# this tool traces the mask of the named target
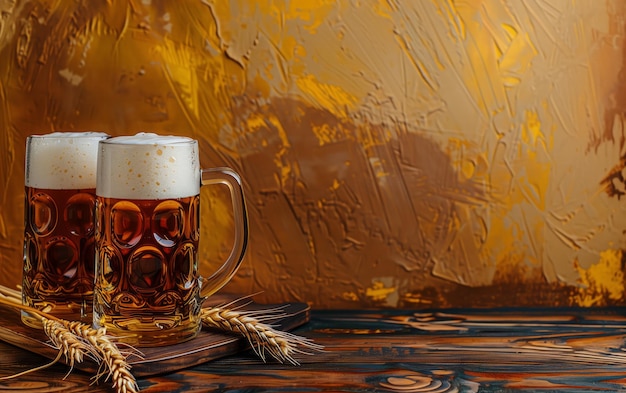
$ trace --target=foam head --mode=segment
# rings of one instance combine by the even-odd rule
[[[199,194],[200,184],[200,172],[197,141],[188,137],[159,135],[151,133],[141,133],[131,136],[114,137],[102,142],[98,154],[98,177],[96,194],[102,197],[124,199],[167,199],[188,197]]]
[[[46,189],[92,189],[96,187],[97,155],[99,141],[108,137],[106,133],[94,132],[56,132],[48,134],[28,136],[26,147],[25,186]]]

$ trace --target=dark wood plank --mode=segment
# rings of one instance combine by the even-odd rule
[[[0,380],[0,392],[40,393],[44,392],[83,393],[114,393],[110,383],[102,381],[96,384],[90,385],[93,381],[90,374],[75,370],[68,375],[69,369],[65,364],[57,364],[47,368],[15,378],[6,380]],[[49,359],[29,351],[23,350],[7,343],[0,341],[0,377],[10,376],[49,363]]]
[[[624,345],[626,334],[626,314],[619,310],[538,310],[481,312],[474,310],[465,312],[419,313],[403,311],[314,311],[310,323],[294,331],[325,346],[325,352],[299,358],[301,367],[261,363],[249,352],[180,371],[174,375],[155,376],[138,382],[144,392],[183,392],[195,390],[229,392],[303,391],[460,392],[564,392],[568,393],[622,391],[626,389],[626,359]]]
[[[301,366],[284,365],[273,362],[264,363],[249,350],[168,373],[140,377],[137,382],[143,393],[178,392],[287,392],[294,391],[391,392],[539,392],[566,393],[626,391],[626,311],[621,309],[588,310],[463,310],[427,313],[395,310],[379,311],[313,311],[309,322],[292,331],[326,347],[323,352],[298,356]],[[65,381],[61,380],[67,368],[57,366],[11,382],[19,388],[35,385],[49,386],[51,391],[62,385],[68,391],[85,391],[90,376],[80,371],[73,372]],[[40,364],[45,359],[0,342],[0,376]],[[6,381],[0,381],[0,391],[9,389]],[[105,388],[101,384],[92,391]]]
[[[192,340],[176,345],[146,348],[140,348],[142,357],[130,356],[128,360],[136,377],[165,373],[189,367],[239,352],[248,348],[247,342],[239,336],[208,329],[203,329],[199,335]],[[43,331],[27,327],[21,321],[19,312],[0,304],[0,339],[6,342],[53,360],[59,352],[49,343]],[[290,330],[307,322],[310,316],[308,304],[298,303],[271,305],[263,305],[251,303],[241,309],[245,310],[274,309],[278,307],[284,310],[282,317],[271,321],[273,325],[282,330]],[[229,295],[215,295],[209,299],[208,304],[225,304],[233,301],[237,297]],[[90,372],[96,371],[98,366],[94,362],[87,361],[74,365],[79,369]]]

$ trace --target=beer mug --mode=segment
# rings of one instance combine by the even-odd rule
[[[91,321],[91,316],[94,274],[94,215],[98,142],[109,136],[103,133],[85,132],[57,132],[49,134],[28,136],[26,143],[25,176],[25,217],[22,292],[23,304],[42,310],[61,318],[72,320]],[[41,324],[27,312],[22,312],[22,319],[25,324],[38,328]]]
[[[96,328],[104,327],[123,341],[136,346],[158,346],[179,343],[195,337],[201,328],[200,312],[203,300],[218,290],[232,278],[242,261],[247,245],[247,217],[240,177],[228,168],[199,169],[198,141],[185,137],[141,133],[133,136],[114,137],[100,142],[96,194],[96,257],[93,324]],[[207,278],[201,278],[198,271],[198,247],[200,235],[200,186],[209,184],[222,184],[229,188],[235,223],[235,238],[231,254],[218,270]]]

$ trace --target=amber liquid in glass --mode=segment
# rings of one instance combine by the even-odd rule
[[[129,344],[140,346],[163,345],[178,343],[195,337],[201,327],[199,316],[201,304],[197,265],[197,252],[199,237],[198,217],[199,196],[164,200],[126,200],[97,196],[97,214],[96,236],[97,247],[93,323],[96,328],[103,327]]]
[[[25,187],[25,231],[22,291],[23,303],[31,307],[46,311],[60,318],[90,323],[91,319],[94,276],[95,243],[93,236],[95,225],[94,213],[95,209],[95,189],[71,190],[54,190]],[[27,312],[22,312],[22,319],[26,324],[35,327],[41,326],[36,318]]]

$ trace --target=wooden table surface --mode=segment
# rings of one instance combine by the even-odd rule
[[[205,391],[236,392],[299,392],[322,391],[403,392],[577,392],[626,390],[626,309],[543,310],[448,310],[439,312],[387,311],[312,311],[311,321],[293,332],[325,346],[324,352],[298,358],[302,365],[294,366],[260,362],[252,352],[244,352],[171,373],[137,379],[141,392],[201,392]],[[61,364],[14,379],[0,381],[0,391],[39,392],[111,392],[110,383],[91,386],[90,374],[76,370],[65,377],[69,369]],[[5,343],[0,343],[0,376],[10,375],[46,363],[47,359]]]

